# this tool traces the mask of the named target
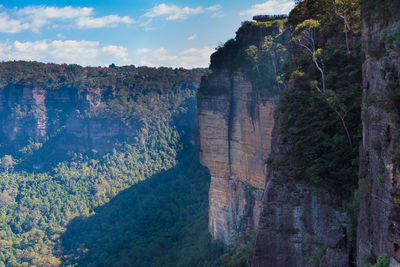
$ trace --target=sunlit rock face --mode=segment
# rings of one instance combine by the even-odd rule
[[[231,244],[232,236],[248,229],[257,229],[259,221],[261,202],[266,184],[267,170],[266,162],[271,151],[271,138],[274,125],[274,114],[279,96],[279,90],[276,85],[271,83],[262,88],[257,88],[257,84],[254,80],[250,80],[252,67],[248,62],[245,49],[251,46],[260,47],[268,35],[278,39],[280,43],[286,45],[288,38],[288,32],[284,26],[285,15],[281,18],[270,17],[266,24],[255,22],[244,22],[237,32],[235,39],[229,41],[212,55],[210,67],[213,72],[203,76],[197,98],[200,150],[200,159],[203,165],[209,168],[212,177],[209,193],[209,230],[213,238],[225,244]],[[274,80],[279,70],[275,69],[274,73],[266,73],[266,81]]]
[[[400,259],[400,200],[399,147],[400,143],[399,126],[399,105],[398,98],[394,92],[400,88],[400,63],[399,50],[392,49],[383,41],[382,37],[385,32],[389,34],[397,31],[400,27],[400,21],[393,18],[375,19],[379,15],[375,11],[365,7],[363,11],[362,20],[363,48],[366,58],[363,68],[363,85],[364,89],[362,118],[363,124],[363,141],[360,156],[360,176],[361,180],[360,187],[360,211],[358,220],[357,243],[357,253],[358,261],[362,263],[376,260],[380,256],[391,255],[391,266],[398,266]],[[378,1],[370,1],[374,4],[379,5]]]
[[[276,97],[262,97],[253,89],[252,85],[241,72],[231,72],[224,70],[203,78],[201,87],[219,87],[227,89],[222,95],[205,95],[198,93],[198,111],[200,146],[200,158],[203,165],[209,168],[212,178],[209,194],[210,206],[209,227],[213,238],[228,244],[235,228],[241,223],[253,228],[257,227],[260,210],[260,203],[266,180],[266,168],[265,161],[270,153],[271,143],[271,135],[274,123],[274,113]]]

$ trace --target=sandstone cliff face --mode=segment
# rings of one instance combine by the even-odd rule
[[[256,228],[260,211],[260,203],[266,179],[266,169],[265,160],[270,153],[271,141],[271,134],[274,123],[274,110],[276,97],[262,97],[254,90],[252,85],[241,72],[232,72],[224,70],[212,74],[203,78],[201,87],[215,88],[220,87],[227,89],[225,93],[218,95],[205,95],[200,92],[198,96],[198,111],[200,146],[200,158],[203,165],[208,167],[212,177],[209,195],[210,208],[209,215],[209,228],[213,238],[228,244],[236,227],[242,226]]]
[[[112,139],[119,136],[133,136],[138,128],[125,126],[121,122],[114,120],[87,118],[80,116],[80,112],[90,110],[106,100],[110,93],[110,88],[96,88],[92,90],[79,90],[72,88],[62,88],[58,90],[48,90],[42,87],[33,87],[25,86],[11,85],[0,89],[0,102],[1,122],[0,135],[5,139],[5,143],[13,145],[14,149],[20,149],[27,145],[28,141],[33,142],[41,143],[46,141],[50,135],[53,136],[57,135],[59,130],[65,125],[65,133],[56,148],[69,151],[86,152],[95,149],[100,152],[112,150],[113,144]]]
[[[363,41],[363,48],[366,55],[366,60],[363,66],[364,86],[364,99],[362,115],[363,127],[363,141],[360,156],[361,160],[360,173],[361,180],[360,187],[360,212],[358,220],[357,245],[357,256],[360,263],[376,260],[378,256],[390,255],[393,266],[397,266],[400,261],[400,182],[398,157],[400,140],[399,131],[399,104],[395,91],[400,89],[399,79],[400,75],[400,55],[386,46],[381,39],[383,30],[390,32],[400,27],[400,21],[387,23],[380,19],[375,19],[377,14],[371,10],[364,10],[362,25]]]

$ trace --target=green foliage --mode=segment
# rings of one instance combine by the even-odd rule
[[[218,256],[223,250],[211,242],[208,230],[208,202],[209,174],[207,170],[199,164],[196,149],[188,147],[179,156],[179,162],[176,166],[149,179],[123,192],[102,207],[95,209],[95,215],[79,217],[72,220],[61,239],[66,257],[64,265],[77,263],[78,266],[212,266],[218,262]]]
[[[114,228],[106,218],[115,220],[122,211],[126,202],[116,200],[111,204],[107,204],[125,190],[132,190],[144,180],[154,177],[158,185],[165,180],[170,187],[157,186],[153,191],[144,186],[135,193],[129,204],[139,209],[142,213],[131,213],[125,218],[136,219],[147,212],[146,220],[139,223],[149,226],[147,233],[134,233],[133,237],[138,237],[150,247],[153,232],[159,231],[159,244],[171,243],[170,252],[164,255],[154,246],[151,250],[155,261],[174,259],[178,262],[176,254],[193,243],[192,253],[187,255],[185,261],[194,261],[200,257],[195,251],[211,251],[206,255],[213,255],[207,235],[207,226],[205,218],[207,211],[207,174],[199,165],[189,144],[194,125],[196,85],[204,71],[200,69],[191,71],[181,69],[136,67],[84,68],[73,65],[42,64],[33,62],[11,62],[0,64],[0,89],[15,92],[22,88],[32,88],[38,86],[49,94],[57,90],[64,90],[76,99],[80,96],[93,102],[77,107],[81,110],[75,110],[74,101],[58,105],[53,103],[16,105],[2,111],[3,116],[28,128],[39,118],[47,117],[49,133],[39,141],[19,136],[12,142],[0,135],[0,158],[9,166],[8,157],[12,156],[15,169],[7,174],[7,169],[0,173],[0,261],[7,266],[57,266],[66,261],[72,263],[86,260],[83,255],[98,255],[99,265],[118,256],[112,251],[103,251],[103,247],[81,247],[72,241],[82,236],[93,237],[99,233],[76,232],[76,236],[68,234],[71,246],[77,246],[77,250],[67,251],[60,242],[67,229],[74,229],[71,220],[88,222],[95,221],[97,212],[104,216],[104,228],[116,230],[101,238],[101,244],[110,249],[119,241],[115,239],[130,235],[128,224]],[[132,136],[126,135],[109,137],[111,147],[100,152],[94,147],[83,153],[74,150],[76,143],[82,140],[66,133],[66,121],[70,117],[83,122],[95,121],[101,123],[100,132],[107,124],[116,122],[131,130]],[[179,157],[183,152],[191,161],[190,176],[185,180],[187,174],[181,165],[174,171],[166,172],[186,157]],[[196,234],[192,232],[186,238],[178,233],[182,226],[196,224]],[[127,255],[144,255],[141,249],[130,252],[125,255],[119,255],[122,264],[129,260]],[[165,201],[178,200],[182,197],[183,202],[165,203],[165,212],[156,208],[152,202],[161,206]],[[107,214],[100,212],[102,206],[111,213]],[[162,224],[155,223],[159,218],[165,218]],[[181,194],[167,190],[175,187]],[[69,150],[59,149],[60,145],[68,146]],[[167,235],[161,232],[166,228],[171,230]],[[201,237],[195,235],[201,231]]]
[[[264,42],[262,42],[260,48],[253,45],[249,46],[245,51],[247,55],[247,59],[252,63],[245,71],[246,76],[257,90],[265,95],[278,95],[284,85],[281,77],[283,64],[288,58],[288,53],[286,47],[282,44],[283,42],[281,36],[273,37],[275,36],[266,36]]]
[[[251,24],[251,27],[264,28],[264,29],[275,28],[280,28],[280,29],[284,28],[285,24],[288,21],[285,19],[275,19],[277,20],[273,20],[264,22],[256,22],[249,24],[251,23],[244,23],[244,29],[242,30],[246,30],[245,26],[246,27],[249,27]]]
[[[7,173],[10,168],[12,168],[15,163],[12,156],[10,155],[5,155],[0,159],[0,163],[2,167],[6,172]]]
[[[396,52],[400,54],[400,27],[396,27],[396,28],[389,32],[387,30],[383,30],[381,33],[381,37],[380,35],[381,40],[385,42],[387,48],[395,50]]]
[[[231,245],[226,248],[226,252],[219,258],[223,266],[237,267],[242,266],[246,267],[248,266],[250,267],[253,254],[253,250],[256,236],[255,230],[248,228],[244,229],[243,225],[239,225],[235,230],[235,232],[232,236]]]
[[[361,139],[361,118],[362,78],[361,67],[363,60],[360,45],[348,50],[345,42],[341,44],[327,45],[327,40],[341,35],[344,31],[343,20],[337,13],[344,14],[348,17],[352,35],[358,34],[360,26],[359,16],[360,9],[357,1],[335,1],[337,11],[332,0],[303,0],[290,13],[288,23],[294,34],[292,39],[297,45],[295,52],[284,69],[284,79],[291,84],[290,88],[282,92],[278,107],[282,140],[286,144],[287,148],[279,162],[290,164],[293,177],[315,186],[322,187],[348,200],[352,198],[354,191],[357,187],[359,146]]]
[[[387,23],[396,20],[400,18],[400,3],[399,1],[387,0],[362,0],[362,4],[364,9],[369,12],[371,12],[372,10],[375,19],[382,20]]]
[[[316,266],[320,267],[324,266],[324,253],[325,249],[321,247],[320,247],[313,249],[313,250],[311,254],[308,258],[307,265],[310,266]]]
[[[300,24],[307,19],[312,20],[319,21],[321,26],[323,25],[322,31],[328,38],[328,36],[337,34],[341,30],[336,26],[342,23],[338,17],[334,13],[334,7],[331,0],[319,0],[315,1],[309,0],[303,0],[290,12],[289,16],[288,23],[293,30]]]
[[[354,191],[351,201],[343,200],[343,206],[346,212],[350,216],[355,224],[358,218],[360,205],[360,200],[363,194],[366,194],[370,188],[372,182],[370,178],[366,177],[360,177],[358,181],[358,186]]]
[[[344,31],[343,20],[335,13],[335,9],[332,0],[303,0],[290,12],[288,23],[292,30],[293,30],[305,20],[314,20],[319,22],[321,26],[320,31],[321,35],[325,40],[331,37],[337,36]],[[342,14],[346,14],[352,34],[359,34],[360,30],[360,13],[359,0],[335,0],[336,5],[338,6]]]
[[[277,95],[282,87],[281,70],[284,61],[288,59],[288,54],[285,46],[286,34],[284,27],[286,20],[274,20],[266,22],[244,22],[238,31],[235,39],[228,40],[223,46],[219,46],[211,57],[211,62],[210,66],[211,70],[215,71],[224,69],[230,72],[235,71],[242,71],[251,82],[256,90],[265,95]],[[229,88],[216,88],[221,93],[227,93],[221,89],[229,90]],[[210,94],[218,94],[217,92],[205,92]],[[201,88],[200,91],[204,93],[206,88]]]
[[[387,255],[381,256],[379,256],[376,263],[374,264],[365,264],[364,267],[388,267],[390,264],[390,256],[386,254]]]
[[[311,31],[319,28],[321,25],[319,21],[312,19],[309,19],[305,20],[296,26],[294,31],[292,34],[294,38],[298,37],[302,33],[306,31]]]
[[[290,142],[286,157],[293,160],[298,170],[294,176],[304,180],[312,185],[321,186],[340,195],[350,197],[357,185],[358,167],[358,145],[361,140],[361,128],[360,111],[362,90],[361,85],[361,67],[362,57],[359,47],[349,54],[344,47],[325,47],[321,55],[325,66],[327,87],[334,98],[328,101],[335,101],[343,105],[347,112],[346,120],[353,143],[353,147],[349,146],[344,129],[338,117],[328,105],[324,96],[315,89],[315,81],[319,81],[319,74],[316,68],[309,64],[310,60],[305,56],[294,58],[286,70],[286,77],[292,77],[296,83],[296,90],[284,91],[279,104],[279,113],[284,114],[281,118],[281,132]]]

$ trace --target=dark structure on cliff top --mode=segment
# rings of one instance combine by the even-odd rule
[[[253,20],[257,21],[258,22],[266,22],[280,19],[284,19],[288,18],[288,16],[284,14],[280,15],[259,15],[253,16]]]

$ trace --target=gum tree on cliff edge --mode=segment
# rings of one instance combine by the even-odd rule
[[[335,112],[340,119],[347,136],[349,144],[352,149],[353,146],[351,136],[346,123],[346,117],[348,112],[344,106],[338,101],[338,97],[333,90],[326,89],[325,68],[323,58],[323,52],[322,48],[317,48],[317,42],[316,35],[320,26],[319,21],[312,19],[308,19],[297,25],[293,34],[292,40],[300,46],[307,51],[307,52],[311,57],[314,64],[320,73],[321,75],[322,90],[319,86],[317,81],[312,82],[312,87],[322,94],[321,95],[330,108]]]

